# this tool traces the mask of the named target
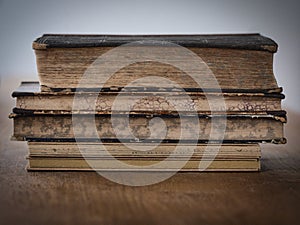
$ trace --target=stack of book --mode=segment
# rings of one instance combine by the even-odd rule
[[[28,170],[92,170],[115,171],[190,171],[260,171],[260,143],[285,143],[282,124],[286,122],[286,114],[281,107],[281,101],[284,97],[273,74],[273,55],[277,50],[277,44],[270,39],[257,34],[213,35],[52,35],[47,34],[35,40],[33,46],[36,54],[39,82],[23,82],[13,95],[16,99],[16,106],[10,116],[14,121],[14,139],[28,142],[29,150],[29,161]],[[192,52],[206,68],[194,67],[187,54],[182,57],[181,52]],[[171,61],[186,66],[181,68],[167,63]],[[201,78],[201,87],[190,73]],[[109,77],[105,77],[103,71],[114,71]],[[219,85],[214,84],[208,74],[212,74]],[[223,131],[219,134],[212,135],[214,129]],[[145,51],[150,57],[144,57]]]

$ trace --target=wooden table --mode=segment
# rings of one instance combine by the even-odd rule
[[[298,224],[300,219],[300,139],[298,135],[300,124],[299,115],[290,112],[288,116],[289,122],[286,127],[287,145],[263,145],[262,173],[179,173],[164,182],[150,186],[138,187],[123,186],[109,181],[94,172],[25,172],[27,148],[25,142],[11,142],[9,139],[12,132],[12,121],[7,119],[7,115],[14,103],[10,100],[6,101],[2,99],[0,107],[1,118],[0,169],[0,224],[68,224],[72,225],[79,224]]]

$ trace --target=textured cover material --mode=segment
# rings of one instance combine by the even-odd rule
[[[162,42],[161,44],[167,44],[169,42],[186,47],[207,48],[229,48],[236,49],[257,50],[273,52],[277,52],[277,44],[272,40],[259,34],[233,34],[211,35],[86,35],[64,34],[44,34],[43,36],[36,39],[33,44],[33,49],[60,48],[96,47],[114,47],[133,42],[145,42],[145,44],[155,44],[156,41]]]
[[[160,140],[164,139],[169,140],[195,140],[196,137],[199,140],[211,140],[210,132],[211,134],[212,118],[203,116],[197,118],[189,116],[180,117],[167,115],[163,117],[167,133],[161,127],[161,120],[152,120],[151,124],[153,129],[147,129],[149,123],[152,118],[144,115],[135,115],[129,117],[129,121],[131,133],[128,132],[128,116],[119,114],[114,119],[114,124],[117,124],[118,133],[117,137],[110,114],[98,116],[84,114],[72,115],[65,115],[61,114],[57,115],[36,115],[34,114],[30,115],[10,114],[14,121],[14,137],[18,140],[23,140],[27,138],[75,138],[75,130],[77,133],[77,137],[86,139],[98,137],[102,139],[122,139],[130,141],[134,139],[143,140],[150,138],[152,140]],[[228,115],[226,121],[224,117],[220,116],[214,117],[215,124],[223,124],[226,122],[224,136],[214,136],[212,140],[219,141],[223,140],[240,141],[275,141],[283,139],[283,126],[284,118],[268,115],[239,116],[235,115]],[[199,126],[194,122],[199,120]],[[89,129],[94,126],[97,129]],[[183,128],[180,124],[184,124]],[[76,118],[76,123],[73,122]]]

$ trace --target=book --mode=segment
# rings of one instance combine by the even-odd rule
[[[110,140],[121,139],[127,140],[136,139],[141,140],[146,139],[187,140],[193,140],[197,139],[201,141],[214,140],[218,141],[222,140],[227,141],[244,141],[285,143],[283,132],[283,122],[285,122],[285,115],[226,115],[191,115],[180,116],[177,114],[158,115],[152,114],[122,114],[116,114],[112,121],[112,114],[89,115],[87,114],[72,114],[70,111],[69,114],[56,114],[41,115],[32,113],[26,114],[11,114],[10,116],[14,121],[14,137],[18,140],[26,140],[26,138],[40,138],[75,139],[74,129],[76,129],[76,137],[87,139],[97,137]],[[212,125],[212,118],[215,125],[225,128],[224,137],[217,133],[210,137]],[[78,125],[74,128],[74,123]],[[116,137],[116,129],[118,132]]]
[[[88,161],[83,158],[74,158],[68,157],[64,158],[50,157],[45,158],[41,157],[28,157],[29,163],[26,170],[33,171],[106,171],[110,172],[114,171],[118,172],[127,171],[138,172],[157,171],[161,172],[172,171],[177,171],[183,163],[179,160],[169,160],[167,165],[158,164],[160,161],[149,158],[145,158],[137,160],[123,159],[116,160],[106,159],[101,159],[93,158]],[[235,159],[213,160],[205,170],[205,172],[212,171],[260,171],[260,159],[254,159]],[[194,172],[199,171],[199,160],[189,160],[179,171]]]
[[[152,143],[108,143],[102,144],[95,142],[62,142],[48,141],[48,142],[28,140],[29,153],[28,158],[29,162],[27,170],[32,171],[107,171],[137,171],[135,172],[156,171],[162,172],[171,171],[175,171],[181,167],[180,171],[199,171],[200,168],[209,164],[205,171],[259,171],[261,154],[260,147],[258,144],[236,144],[232,145],[228,144],[217,145],[213,144],[208,145],[204,144],[199,144],[195,145],[187,144],[162,143],[158,144]]]
[[[111,113],[113,109],[119,111],[125,111],[126,107],[121,107],[131,102],[133,108],[129,111],[139,113],[143,112],[162,113],[173,112],[179,109],[189,111],[194,111],[200,113],[207,114],[212,110],[206,95],[209,95],[210,101],[219,100],[222,96],[224,99],[224,104],[220,106],[219,111],[222,113],[232,114],[236,113],[253,114],[261,114],[270,111],[282,111],[281,104],[281,100],[284,99],[284,95],[280,93],[241,93],[235,92],[219,93],[187,92],[171,91],[173,92],[159,91],[153,92],[151,91],[147,92],[145,91],[131,90],[116,92],[109,91],[105,92],[95,92],[91,91],[79,92],[41,92],[40,86],[38,82],[22,82],[19,88],[11,94],[16,98],[16,108],[12,111],[16,113],[21,113],[25,111],[33,111],[40,114],[54,111],[58,111],[62,114],[73,109],[74,97],[76,93],[76,100],[88,103],[89,108],[80,110],[86,113],[93,113],[93,107],[96,113],[102,113],[106,114]],[[114,101],[118,101],[120,106],[113,108]],[[218,112],[218,107],[214,106],[215,112]]]
[[[208,145],[204,144],[197,144],[193,145],[189,144],[169,143],[161,143],[157,145],[154,143],[108,143],[88,142],[57,142],[48,140],[48,142],[32,141],[28,141],[29,157],[65,157],[80,158],[83,156],[88,158],[97,157],[105,158],[108,153],[110,157],[121,158],[164,158],[169,157],[172,153],[172,157],[182,158],[186,157],[201,158],[204,156],[209,157],[215,157],[215,159],[238,159],[259,158],[261,157],[260,146],[257,144],[228,144],[216,145],[212,144]],[[189,154],[192,150],[193,154]]]
[[[208,90],[217,88],[206,77],[209,70],[213,74],[222,90],[230,90],[234,89],[246,91],[251,90],[257,92],[261,90],[268,90],[274,92],[280,92],[273,73],[273,55],[277,50],[277,44],[272,40],[257,34],[206,35],[80,35],[46,34],[33,41],[33,48],[36,55],[37,69],[43,91],[51,91],[73,90],[77,88],[96,88],[119,89],[128,85],[135,88],[133,81],[150,76],[159,76],[175,82],[183,89],[195,88]],[[163,55],[157,56],[153,53],[157,61],[151,60],[139,61],[118,69],[118,65],[130,58],[135,58],[136,54],[126,48],[119,57],[104,62],[101,72],[95,68],[89,71],[90,75],[88,80],[81,80],[83,75],[98,57],[119,46],[125,45],[136,47],[144,46],[150,52],[158,52]],[[188,58],[178,56],[177,45],[183,46],[195,54],[205,64],[204,68],[199,68],[192,72],[200,79],[203,87],[199,87],[198,83],[183,70],[159,61],[159,57],[175,57],[173,61],[178,57],[180,62],[188,68],[191,62]],[[155,79],[144,79],[139,85],[143,87],[162,87],[165,86]],[[107,80],[102,75],[114,68],[118,70]],[[167,88],[173,85],[168,82]]]

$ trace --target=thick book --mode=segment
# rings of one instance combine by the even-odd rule
[[[216,79],[221,90],[235,89],[250,90],[270,90],[274,92],[278,91],[278,86],[273,73],[273,55],[277,50],[277,44],[269,38],[256,34],[198,35],[80,35],[46,34],[34,41],[33,46],[36,56],[38,74],[43,90],[59,91],[80,88],[104,88],[113,89],[128,86],[134,87],[138,79],[152,76],[156,76],[170,80],[176,83],[183,89],[199,88],[207,91],[218,88],[210,79]],[[140,81],[139,85],[143,87],[164,87],[160,80],[151,78]],[[189,53],[176,45],[184,47],[197,56],[202,66],[193,68]],[[98,58],[111,54],[111,58],[107,57],[101,64],[94,63]],[[171,65],[168,61],[176,62],[182,66]],[[110,50],[121,51],[113,56]],[[143,51],[146,51],[149,57],[143,58]],[[201,86],[195,81],[195,77],[200,80]],[[82,79],[84,74],[88,74],[87,78]],[[172,87],[169,81],[167,87]],[[191,73],[196,75],[192,79]],[[131,63],[127,65],[128,59]],[[165,61],[166,57],[170,60]]]
[[[21,113],[25,111],[33,111],[37,114],[48,113],[54,111],[62,113],[73,110],[74,99],[79,102],[88,103],[86,108],[80,109],[86,113],[102,113],[107,114],[112,112],[112,110],[119,111],[125,111],[129,103],[132,104],[131,112],[142,112],[163,113],[177,111],[177,109],[184,111],[193,111],[206,114],[211,110],[211,104],[217,104],[221,99],[225,102],[219,106],[214,106],[215,112],[219,112],[230,114],[238,113],[251,114],[259,114],[269,111],[281,111],[281,101],[285,96],[280,93],[255,93],[231,92],[219,93],[187,92],[174,91],[170,92],[162,91],[151,92],[153,91],[125,90],[118,92],[106,91],[108,92],[94,92],[90,91],[80,92],[41,92],[40,86],[38,82],[22,82],[19,88],[11,95],[16,98],[16,107],[14,110],[15,113]],[[112,108],[117,103],[119,107]]]
[[[283,123],[286,119],[285,114],[281,115],[273,115],[271,114],[263,115],[187,115],[181,116],[177,114],[156,115],[154,114],[117,114],[113,116],[109,114],[92,115],[86,114],[56,114],[46,114],[40,115],[31,112],[27,114],[11,114],[10,116],[14,121],[14,132],[13,136],[18,140],[26,140],[26,138],[45,138],[68,139],[81,138],[86,139],[98,137],[102,139],[113,140],[119,139],[130,140],[134,139],[141,140],[157,140],[194,140],[205,141],[210,140],[235,142],[236,141],[245,142],[249,141],[256,142],[264,142],[285,143],[283,131]],[[211,136],[212,125],[216,129]],[[224,132],[215,132],[219,129],[224,128]]]

